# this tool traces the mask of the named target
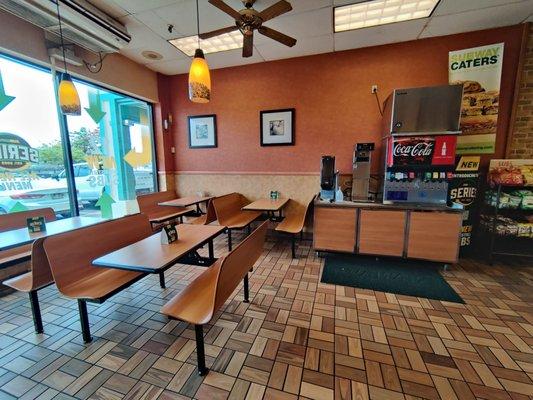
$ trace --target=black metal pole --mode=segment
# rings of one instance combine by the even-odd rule
[[[43,326],[38,298],[37,291],[30,291],[29,294],[30,301],[33,319],[34,322],[35,332],[39,334],[44,332],[43,331]]]
[[[231,229],[228,228],[227,230],[228,240],[228,250],[231,251],[232,251],[232,244]]]
[[[244,301],[242,302],[249,303],[249,286],[248,273],[247,273],[244,278]]]
[[[214,258],[214,251],[213,240],[211,239],[208,243],[208,255],[211,260],[211,262]]]
[[[203,325],[195,325],[196,347],[197,353],[198,375],[202,376],[206,375],[208,371],[205,364],[204,338],[203,337]]]
[[[163,272],[159,272],[159,275],[160,287],[164,289],[166,288],[166,286],[164,272],[162,271]]]
[[[292,258],[296,258],[296,248],[295,250],[296,242],[295,244],[296,238],[296,234],[291,234],[291,242]]]
[[[79,313],[83,339],[85,343],[90,343],[92,340],[90,329],[87,309],[87,305],[85,300],[78,300],[78,303]]]

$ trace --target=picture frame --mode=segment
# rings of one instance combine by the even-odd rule
[[[289,108],[287,109],[281,109],[260,111],[260,146],[290,146],[295,144],[295,108]]]
[[[206,148],[217,148],[217,131],[216,114],[211,114],[209,115],[205,115],[189,116],[188,119],[189,143],[189,148],[193,149]]]

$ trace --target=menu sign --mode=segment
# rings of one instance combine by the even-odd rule
[[[177,230],[176,225],[172,224],[166,224],[161,231],[161,243],[164,244],[170,244],[178,240],[178,234]]]
[[[27,218],[27,226],[30,233],[36,233],[46,231],[46,229],[45,218],[42,216],[38,216],[40,217],[35,217]]]

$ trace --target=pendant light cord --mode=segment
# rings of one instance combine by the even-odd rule
[[[200,48],[200,36],[199,38],[200,32],[200,25],[199,8],[199,0],[196,0],[197,16],[197,40],[198,48]]]
[[[59,28],[61,43],[63,58],[65,73],[68,73],[67,67],[65,50],[64,41],[62,30],[61,15],[60,17],[59,2],[61,0],[56,0],[57,11],[58,17]]]

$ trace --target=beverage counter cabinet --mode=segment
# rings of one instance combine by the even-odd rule
[[[404,204],[389,204],[345,201],[333,203],[317,200],[314,204],[314,225],[313,246],[316,251],[330,251],[382,256],[391,256],[420,259],[451,264],[458,261],[463,210],[440,206],[420,206]]]

